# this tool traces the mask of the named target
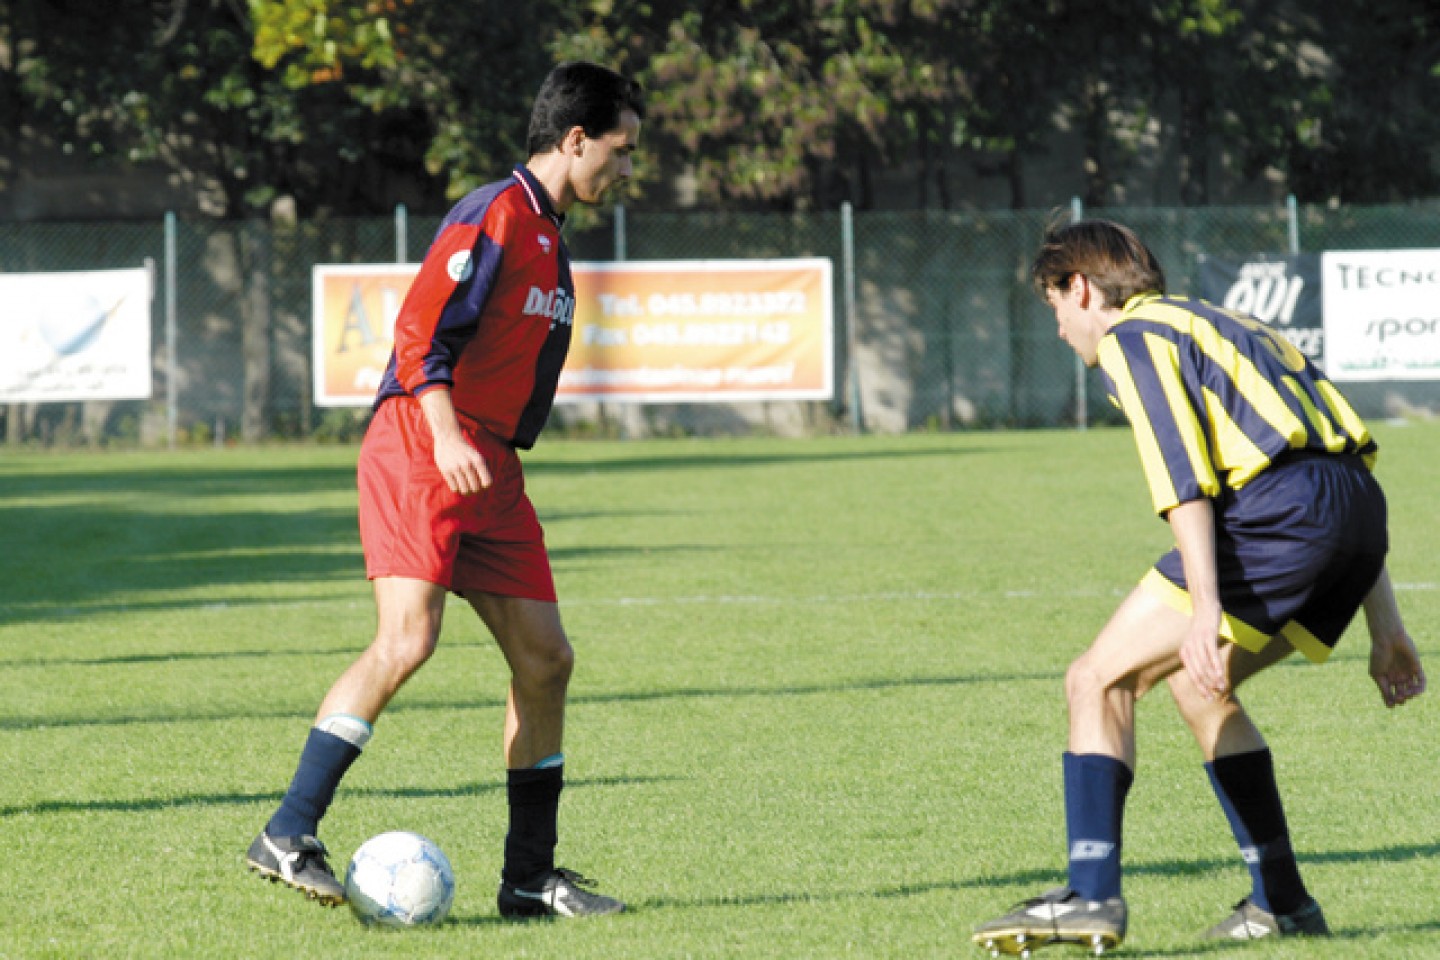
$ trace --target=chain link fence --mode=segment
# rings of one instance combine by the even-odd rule
[[[1029,288],[1028,266],[1049,215],[1043,211],[953,213],[940,211],[788,214],[722,213],[644,213],[612,211],[567,232],[573,258],[580,261],[829,257],[835,265],[837,391],[830,402],[659,405],[561,404],[551,429],[614,436],[766,432],[786,433],[1071,426],[1114,419],[1095,373],[1084,370],[1057,335],[1053,316]],[[151,446],[288,439],[347,440],[359,436],[369,411],[316,408],[312,402],[311,269],[314,264],[414,262],[422,257],[440,220],[406,216],[401,209],[391,218],[314,220],[300,223],[172,221],[173,258],[167,258],[167,223],[11,224],[0,236],[0,272],[50,272],[150,266],[156,281],[153,305],[154,395],[150,400],[0,405],[3,433],[9,444]],[[1136,208],[1096,211],[1133,226],[1159,256],[1175,292],[1198,292],[1197,257],[1284,253],[1297,241],[1303,251],[1440,248],[1440,207],[1411,205],[1373,208]],[[1440,385],[1429,383],[1348,384],[1346,390],[1367,417],[1430,408],[1440,402]],[[174,369],[167,353],[167,326],[174,330]]]

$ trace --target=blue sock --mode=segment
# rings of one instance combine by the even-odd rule
[[[339,782],[361,751],[359,746],[340,736],[315,727],[310,730],[293,779],[280,807],[267,825],[266,832],[272,836],[287,837],[316,834],[319,821],[329,807]]]
[[[1229,822],[1252,879],[1251,901],[1257,906],[1272,913],[1289,914],[1308,903],[1310,896],[1301,879],[1288,834],[1288,828],[1274,773],[1272,754],[1267,748],[1263,750],[1217,758],[1205,766],[1218,800]]]
[[[1100,901],[1119,896],[1121,888],[1121,848],[1123,813],[1128,791],[1133,781],[1133,773],[1121,760],[1100,754],[1074,754],[1067,751],[1063,757],[1066,817],[1069,846],[1069,886],[1087,900]]]

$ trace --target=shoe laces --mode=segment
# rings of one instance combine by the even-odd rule
[[[566,881],[572,885],[585,890],[594,890],[598,885],[598,881],[584,876],[573,870],[566,868],[556,868],[555,873],[559,879]]]
[[[324,843],[312,835],[306,835],[299,838],[295,845],[293,852],[299,855],[298,860],[300,865],[309,864],[314,864],[328,872],[330,871],[327,859],[329,852]]]
[[[1045,904],[1065,903],[1077,894],[1071,887],[1059,887],[1047,891],[1037,896],[1016,903],[1015,908],[1033,907]]]

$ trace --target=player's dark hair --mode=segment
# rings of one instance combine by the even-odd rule
[[[1067,290],[1074,274],[1083,274],[1101,293],[1107,306],[1122,307],[1134,295],[1150,292],[1164,293],[1166,288],[1164,273],[1156,257],[1128,227],[1110,221],[1095,219],[1070,223],[1054,222],[1047,228],[1042,246],[1033,263],[1031,275],[1035,289],[1043,299],[1049,289]]]
[[[571,128],[580,126],[588,138],[596,138],[619,127],[621,113],[628,108],[643,120],[645,115],[643,88],[638,83],[608,68],[587,61],[573,61],[557,65],[546,78],[534,102],[529,126],[527,146],[531,157],[548,152],[558,146]]]

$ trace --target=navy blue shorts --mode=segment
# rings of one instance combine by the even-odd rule
[[[1278,634],[1314,662],[1325,661],[1379,577],[1388,547],[1386,501],[1377,482],[1358,456],[1291,454],[1261,473],[1239,491],[1228,491],[1215,501],[1217,562],[1221,602],[1225,615],[1221,635],[1256,653]],[[1187,613],[1190,605],[1178,547],[1161,557],[1143,584]]]

